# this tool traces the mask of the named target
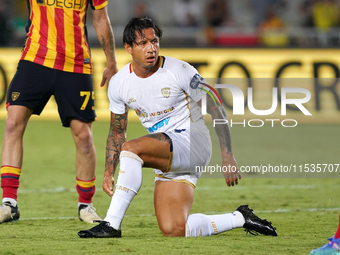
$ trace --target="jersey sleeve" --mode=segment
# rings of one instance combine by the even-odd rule
[[[91,7],[93,10],[97,10],[102,9],[108,4],[108,0],[90,0]]]
[[[202,83],[206,83],[205,81],[194,67],[189,64],[185,62],[184,61],[177,71],[175,75],[181,88],[196,102],[200,101],[203,96],[204,96],[206,92],[204,90],[200,89],[202,87]]]
[[[110,111],[116,114],[123,114],[126,112],[126,108],[125,104],[121,98],[119,94],[119,89],[116,89],[116,87],[114,83],[114,79],[111,79],[109,85],[108,91],[109,103],[110,101],[109,106]]]

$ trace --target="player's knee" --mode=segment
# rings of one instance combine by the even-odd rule
[[[176,237],[183,236],[184,238],[185,234],[186,222],[184,221],[176,221],[176,222],[168,224],[159,225],[161,231],[164,236],[169,237]]]
[[[75,142],[77,143],[77,147],[81,148],[82,153],[85,154],[90,154],[93,149],[94,148],[92,134],[90,131],[86,130],[87,131],[80,132],[76,134],[76,137]]]
[[[23,133],[25,128],[25,125],[21,123],[16,120],[11,118],[7,118],[5,122],[6,134],[18,134],[18,135]]]
[[[91,132],[90,132],[86,130],[87,131],[82,132],[78,134],[78,138],[84,145],[88,145],[88,144],[92,143],[92,136]]]
[[[134,140],[130,140],[125,142],[126,143],[123,143],[122,147],[122,151],[128,151],[133,153],[137,155],[139,155],[139,147],[138,143],[135,138]]]

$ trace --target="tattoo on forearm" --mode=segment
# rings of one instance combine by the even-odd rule
[[[219,140],[220,145],[221,149],[222,150],[226,149],[228,155],[232,152],[231,135],[229,124],[225,124],[223,125],[216,125],[215,127],[215,131]],[[207,110],[211,115],[213,120],[214,119],[227,119],[227,115],[223,106],[219,105],[216,106],[212,99],[209,97],[207,97]]]
[[[105,53],[107,53],[108,57],[109,55],[111,59],[109,60],[114,61],[115,61],[114,50],[115,52],[115,45],[113,31],[110,29],[108,29],[106,36],[102,35],[99,39],[98,37],[101,46]],[[110,27],[110,23],[107,23],[107,27],[111,28]]]
[[[106,169],[111,169],[111,172],[113,176],[115,172],[115,170],[119,162],[119,156],[121,151],[121,147],[122,145],[126,140],[127,117],[127,113],[123,114],[112,114],[111,118],[111,122],[109,134],[107,139],[106,152]]]

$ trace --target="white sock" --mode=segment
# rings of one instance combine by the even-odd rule
[[[243,227],[244,223],[245,225],[245,220],[242,214],[242,213],[239,212],[239,211],[235,211],[231,214],[233,214],[235,220],[236,226],[236,228],[240,228]]]
[[[6,197],[2,199],[2,203],[6,202],[10,202],[12,206],[15,206],[13,207],[17,206],[17,201],[15,199],[11,198],[6,198]]]
[[[122,151],[120,155],[120,169],[117,182],[115,191],[112,198],[107,214],[104,220],[109,222],[112,227],[116,229],[120,229],[121,223],[130,204],[130,203],[139,190],[141,186],[142,182],[142,170],[143,160],[135,154],[131,152],[126,151]]]
[[[224,214],[216,215],[193,214],[188,217],[186,225],[186,237],[209,236],[215,234],[221,233],[235,228],[242,227],[245,222],[243,217],[240,212],[236,211],[236,212]]]

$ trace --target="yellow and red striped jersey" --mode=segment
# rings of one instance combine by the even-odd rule
[[[90,57],[90,50],[87,42],[86,19],[87,6],[90,4],[92,9],[102,9],[108,4],[108,0],[27,0],[29,15],[29,21],[26,27],[27,36],[23,50],[21,59],[30,61],[47,67],[69,72],[92,74],[92,65]]]

